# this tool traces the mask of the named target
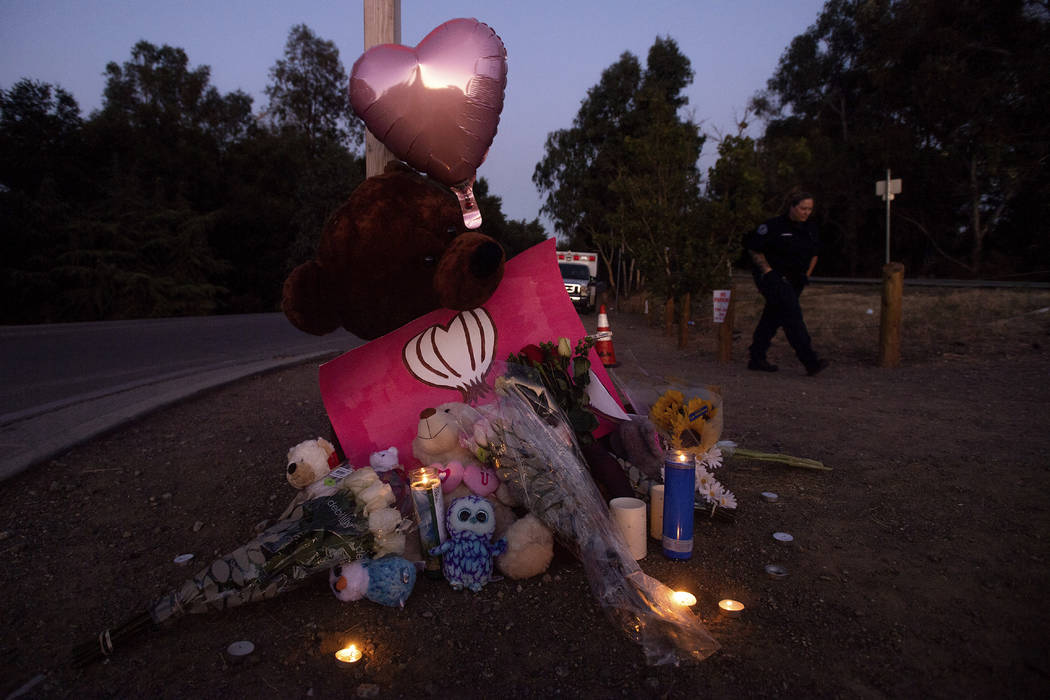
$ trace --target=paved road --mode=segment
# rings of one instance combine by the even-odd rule
[[[127,321],[0,327],[0,480],[156,408],[208,389],[264,370],[332,356],[362,344],[362,340],[341,330],[320,338],[297,331],[281,313]]]

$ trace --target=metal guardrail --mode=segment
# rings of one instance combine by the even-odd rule
[[[923,278],[909,278],[905,276],[903,281],[906,286],[949,287],[966,288],[1008,288],[1031,289],[1050,289],[1050,282],[1036,282],[989,280],[974,280]],[[882,278],[811,277],[809,282],[819,284],[882,284]]]
[[[905,275],[903,284],[914,286],[972,288],[993,288],[1050,289],[1050,282],[995,280],[974,280],[943,278],[910,278]],[[821,284],[862,285],[881,285],[883,281],[881,277],[841,277],[815,276],[810,278],[810,283]],[[734,268],[732,275],[733,283],[750,283],[752,278],[751,271]]]

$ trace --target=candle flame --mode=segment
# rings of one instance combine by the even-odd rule
[[[687,591],[675,591],[672,595],[672,599],[676,604],[688,607],[695,605],[697,601],[695,596]]]
[[[354,644],[350,644],[349,646],[339,650],[335,654],[338,661],[345,663],[353,663],[361,659],[363,653]]]
[[[724,612],[736,613],[742,611],[745,607],[741,602],[730,599],[724,599],[719,602],[719,606]]]
[[[441,480],[435,469],[429,468],[421,468],[416,472],[414,477],[411,482],[412,488],[420,488],[424,490],[429,490],[436,484],[440,484]]]

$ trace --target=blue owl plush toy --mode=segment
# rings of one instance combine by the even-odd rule
[[[469,495],[454,499],[447,510],[445,523],[449,537],[442,544],[429,550],[430,555],[441,555],[443,559],[442,565],[444,577],[456,591],[465,587],[477,593],[486,583],[501,579],[492,577],[493,558],[506,551],[507,542],[502,538],[493,543],[491,539],[495,529],[495,519],[492,503],[476,495]]]

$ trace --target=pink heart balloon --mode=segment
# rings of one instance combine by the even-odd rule
[[[497,130],[506,84],[506,50],[501,40],[490,27],[474,19],[453,19],[434,29],[414,48],[393,44],[373,46],[355,62],[350,76],[349,94],[352,107],[368,128],[394,155],[457,191],[467,221],[467,208],[474,205],[471,189],[477,169],[483,162]]]

